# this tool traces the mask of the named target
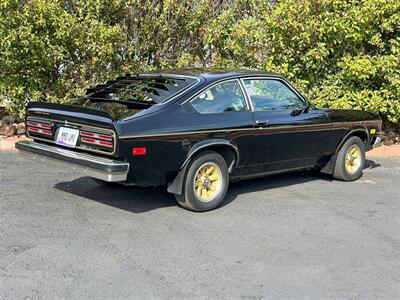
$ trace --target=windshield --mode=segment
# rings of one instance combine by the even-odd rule
[[[159,75],[158,76],[146,77],[142,76],[130,77],[129,76],[116,78],[118,80],[109,81],[103,85],[99,85],[94,88],[88,90],[87,97],[96,101],[102,100],[106,100],[137,103],[145,104],[149,105],[162,103],[190,86],[197,81],[193,78],[185,77],[171,77]]]

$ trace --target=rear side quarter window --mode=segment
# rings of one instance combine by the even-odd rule
[[[246,101],[239,83],[237,80],[225,82],[215,85],[201,93],[195,98],[190,101],[190,103],[196,111],[202,114],[222,113],[233,112],[237,112],[246,111],[247,109]]]

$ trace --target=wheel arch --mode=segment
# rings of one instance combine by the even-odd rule
[[[207,140],[201,141],[194,144],[190,149],[187,155],[185,160],[182,164],[180,168],[179,172],[171,184],[168,185],[167,191],[171,193],[177,194],[181,194],[183,185],[184,178],[188,164],[192,158],[204,151],[208,150],[210,151],[214,151],[221,155],[225,160],[227,164],[229,172],[230,173],[239,160],[239,151],[237,147],[228,140],[222,139],[209,139]]]
[[[218,153],[223,156],[231,172],[232,167],[238,163],[239,159],[239,151],[237,147],[229,141],[224,139],[208,139],[210,140],[205,140],[197,143],[193,145],[189,151],[185,160],[181,167],[181,169],[196,155],[205,150],[209,150],[214,151]]]
[[[367,128],[363,126],[358,126],[350,129],[346,132],[341,142],[336,149],[335,153],[337,153],[344,143],[351,137],[356,136],[360,138],[364,143],[367,143],[369,139],[369,134]]]
[[[350,138],[354,136],[356,136],[360,138],[366,145],[369,139],[369,135],[368,131],[366,127],[360,125],[360,126],[353,127],[346,131],[346,133],[337,147],[334,153],[326,164],[321,170],[322,173],[329,174],[333,174],[333,172],[338,152],[346,141]]]

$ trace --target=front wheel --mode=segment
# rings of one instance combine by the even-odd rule
[[[347,181],[353,181],[358,179],[362,176],[362,172],[365,164],[365,145],[359,137],[355,137],[355,136],[348,139],[344,144],[338,153],[335,165],[333,176],[336,179]]]
[[[210,151],[205,151],[191,160],[186,171],[184,182],[183,190],[181,195],[176,195],[176,199],[181,206],[192,211],[202,212],[210,210],[219,205],[223,200],[227,191],[229,180],[228,168],[226,162],[222,156],[217,153]]]

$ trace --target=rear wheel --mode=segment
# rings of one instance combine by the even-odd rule
[[[210,151],[206,151],[192,159],[188,167],[185,176],[182,194],[176,196],[178,203],[183,207],[190,210],[200,212],[211,210],[220,204],[224,198],[229,184],[229,175],[227,165],[223,157],[217,153]]]
[[[365,145],[362,140],[358,137],[350,137],[344,144],[338,153],[335,165],[333,176],[336,179],[347,181],[353,181],[358,179],[362,176],[362,172],[365,164]]]

